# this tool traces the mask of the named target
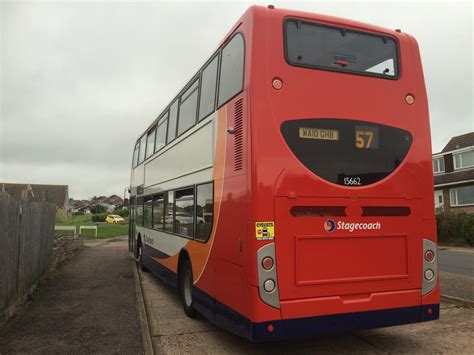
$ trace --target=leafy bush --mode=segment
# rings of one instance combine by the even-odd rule
[[[116,210],[112,213],[118,215],[122,217],[128,217],[129,215],[129,210],[127,209],[119,209],[121,210]]]
[[[474,215],[463,212],[456,213],[441,211],[436,214],[438,239],[440,243],[458,245],[466,245],[464,244],[474,245]]]

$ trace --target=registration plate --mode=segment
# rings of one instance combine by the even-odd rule
[[[339,140],[339,132],[336,130],[327,129],[311,128],[300,127],[299,130],[299,138],[310,139],[331,140]]]

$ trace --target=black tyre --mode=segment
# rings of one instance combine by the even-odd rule
[[[191,318],[196,318],[196,311],[194,307],[193,288],[193,278],[192,267],[188,258],[183,263],[181,267],[180,278],[180,294],[183,306],[184,311],[187,316]]]
[[[146,272],[149,270],[144,266],[143,261],[142,248],[141,243],[139,243],[137,253],[137,262],[139,266],[141,271]]]

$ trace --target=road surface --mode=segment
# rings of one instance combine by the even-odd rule
[[[441,249],[439,252],[439,266],[441,271],[451,273],[474,277],[474,253],[446,250]]]
[[[206,354],[210,353],[221,354],[282,354],[355,353],[367,354],[390,353],[442,353],[471,354],[474,347],[474,309],[457,307],[453,304],[441,303],[441,319],[436,321],[329,336],[323,336],[302,340],[261,344],[254,344],[215,327],[204,318],[190,319],[185,316],[177,295],[151,274],[140,272],[141,283],[147,311],[151,339],[155,353],[174,354]]]

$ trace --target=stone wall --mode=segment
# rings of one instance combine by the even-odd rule
[[[54,239],[53,246],[53,252],[51,264],[51,268],[55,269],[59,265],[65,261],[73,257],[77,249],[84,247],[84,238],[79,235],[73,235],[71,236],[65,236],[59,237]]]

